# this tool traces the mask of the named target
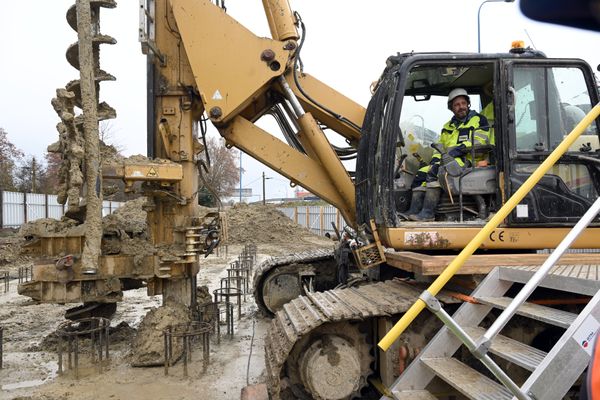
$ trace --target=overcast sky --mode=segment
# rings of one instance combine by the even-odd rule
[[[364,106],[369,102],[369,84],[378,78],[387,57],[397,52],[424,51],[477,51],[477,12],[481,0],[418,0],[413,1],[385,0],[362,1],[326,0],[290,1],[292,8],[300,13],[307,27],[307,38],[302,54],[305,70]],[[76,41],[76,33],[66,24],[65,13],[74,0],[29,0],[25,1],[1,1],[0,6],[0,74],[2,81],[0,100],[0,126],[8,131],[9,139],[27,154],[42,157],[48,144],[57,140],[56,125],[59,119],[49,103],[57,88],[78,77],[78,72],[69,65],[64,55],[68,45]],[[101,98],[117,110],[118,118],[111,123],[112,140],[124,148],[125,154],[146,154],[145,63],[138,41],[138,0],[118,0],[118,9],[102,11],[101,31],[118,39],[117,45],[101,47],[101,67],[117,77],[117,81],[101,84]],[[575,57],[585,59],[595,70],[600,61],[600,34],[530,21],[521,15],[517,3],[486,3],[481,10],[481,52],[506,52],[512,40],[521,40],[553,57]],[[293,193],[284,179],[247,156],[243,156],[243,186],[252,188],[257,201],[262,190],[260,175],[264,172],[275,179],[268,181],[267,197],[284,197]],[[229,14],[260,36],[270,36],[260,0],[226,0]]]

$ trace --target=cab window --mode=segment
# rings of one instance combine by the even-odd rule
[[[493,78],[494,68],[493,64],[482,64],[478,65],[459,65],[449,66],[431,65],[427,66],[417,65],[410,72],[407,78],[399,123],[405,144],[405,148],[398,148],[396,156],[398,161],[402,155],[406,156],[403,162],[403,168],[414,175],[422,163],[428,163],[433,153],[431,143],[438,142],[441,129],[453,116],[452,112],[448,109],[447,100],[448,93],[454,88],[461,87],[468,91],[471,104],[471,110],[482,112],[482,106],[489,105],[493,98]]]
[[[516,146],[517,152],[536,152],[551,151],[557,147],[563,139],[584,117],[591,108],[591,102],[583,72],[579,68],[569,67],[546,67],[524,66],[514,68],[515,109],[514,116],[515,123]],[[570,151],[579,151],[583,148],[587,151],[594,151],[600,148],[598,137],[598,129],[596,124],[591,124]]]

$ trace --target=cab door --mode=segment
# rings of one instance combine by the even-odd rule
[[[508,136],[508,150],[505,154],[508,177],[505,181],[505,191],[510,197],[560,143],[563,139],[598,101],[598,95],[594,84],[593,75],[588,65],[578,60],[561,61],[542,59],[504,60],[505,87],[503,91],[506,95],[505,119]],[[508,223],[513,226],[548,225],[574,225],[598,197],[600,177],[598,158],[600,154],[599,129],[597,120],[582,135],[561,159],[542,179],[511,213]]]

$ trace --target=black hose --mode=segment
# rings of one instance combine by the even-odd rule
[[[400,83],[399,70],[402,64],[403,58],[389,57],[387,66],[380,78],[375,92],[368,106],[362,129],[358,152],[356,179],[356,185],[357,223],[362,224],[367,223],[374,217],[377,223],[396,224],[395,205],[393,189],[395,151],[397,144],[404,145],[403,139],[399,125],[400,112],[402,99],[396,97]]]
[[[312,103],[337,119],[349,125],[355,129],[360,132],[361,127],[345,117],[341,115],[336,113],[322,104],[313,99],[310,95],[307,94],[301,86],[298,79],[298,71],[302,72],[303,67],[300,55],[306,36],[306,28],[299,14],[300,13],[295,12],[294,15],[302,31],[302,33],[300,41],[296,55],[294,65],[294,71],[293,75],[295,84],[304,97]]]

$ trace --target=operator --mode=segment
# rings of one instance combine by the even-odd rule
[[[471,154],[472,140],[484,145],[490,145],[489,124],[486,117],[470,109],[470,99],[466,90],[462,88],[455,88],[449,94],[447,104],[454,116],[443,126],[440,137],[440,143],[444,149],[458,164],[463,169],[471,166],[473,162]],[[441,158],[441,154],[435,150],[429,164],[419,169],[412,184],[412,196],[410,208],[402,216],[413,221],[433,221],[435,217],[435,209],[440,200],[441,188],[438,179],[438,174]],[[483,160],[485,155],[475,157],[475,164]]]

